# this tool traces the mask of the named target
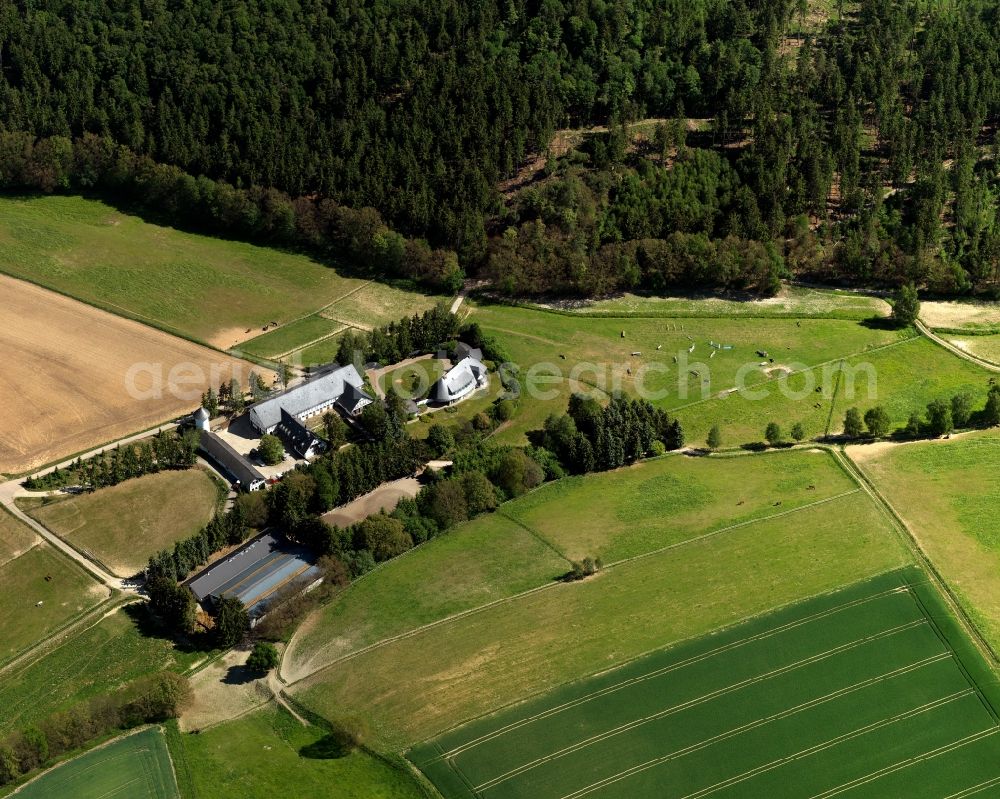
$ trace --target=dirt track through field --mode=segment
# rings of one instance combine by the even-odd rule
[[[22,281],[0,275],[0,352],[5,357],[0,379],[0,473],[18,473],[157,424],[196,408],[202,391],[236,374],[245,387],[251,365],[130,320],[124,319]],[[164,387],[159,393],[153,390],[158,379]]]

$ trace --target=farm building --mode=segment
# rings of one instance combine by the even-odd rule
[[[262,401],[251,407],[249,411],[249,419],[253,427],[261,434],[274,432],[282,420],[283,410],[300,421],[336,407],[348,415],[354,416],[374,400],[363,391],[363,379],[352,364],[328,372]]]
[[[432,386],[429,396],[431,402],[441,404],[452,404],[461,400],[479,388],[486,386],[488,382],[487,368],[478,360],[471,357],[467,357],[461,360]]]
[[[255,538],[237,550],[211,564],[188,583],[188,587],[202,606],[210,608],[223,596],[234,596],[244,604],[252,619],[260,617],[266,610],[269,600],[279,591],[295,583],[305,587],[320,575],[306,549],[291,544],[274,534],[266,533]]]
[[[483,354],[481,349],[472,347],[464,342],[459,342],[456,347],[455,356],[455,362],[458,363],[467,358],[471,358],[480,362],[483,360]]]
[[[242,455],[216,434],[206,429],[201,429],[200,436],[200,449],[207,459],[213,463],[223,474],[227,476],[235,488],[246,491],[255,491],[265,486],[265,478],[246,457]]]
[[[297,457],[308,460],[319,454],[323,447],[323,442],[310,430],[297,419],[282,408],[281,413],[281,420],[276,429],[276,434],[283,440],[287,449]]]

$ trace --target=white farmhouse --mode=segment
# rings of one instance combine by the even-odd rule
[[[431,402],[439,404],[452,404],[461,400],[478,389],[488,385],[488,375],[486,367],[478,360],[472,357],[465,357],[446,373],[432,386],[429,396]]]

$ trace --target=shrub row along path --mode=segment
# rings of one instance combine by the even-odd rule
[[[110,573],[23,512],[16,506],[15,499],[23,497],[41,496],[41,492],[28,492],[21,486],[22,478],[16,478],[0,484],[0,503],[17,518],[55,548],[75,561],[97,580],[113,590],[135,593],[135,588],[123,585],[122,580]],[[121,445],[125,445],[145,439],[157,433],[174,429],[177,424],[169,423],[152,430],[138,433],[107,444],[80,455],[79,458],[85,460],[113,449]],[[77,456],[34,473],[36,477],[47,474],[58,468],[67,468],[77,461]]]

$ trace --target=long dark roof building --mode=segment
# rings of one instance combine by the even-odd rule
[[[262,615],[273,597],[291,584],[304,587],[320,575],[307,550],[269,533],[264,533],[228,555],[211,564],[188,583],[188,587],[199,602],[211,607],[223,596],[235,596],[245,605],[252,619]]]
[[[321,449],[321,442],[319,438],[296,418],[282,408],[280,420],[275,432],[284,442],[297,458],[311,459]]]
[[[208,430],[201,430],[200,447],[205,456],[210,460],[228,477],[235,487],[245,491],[254,491],[263,487],[266,481],[263,476],[246,457],[242,455],[216,434]]]

